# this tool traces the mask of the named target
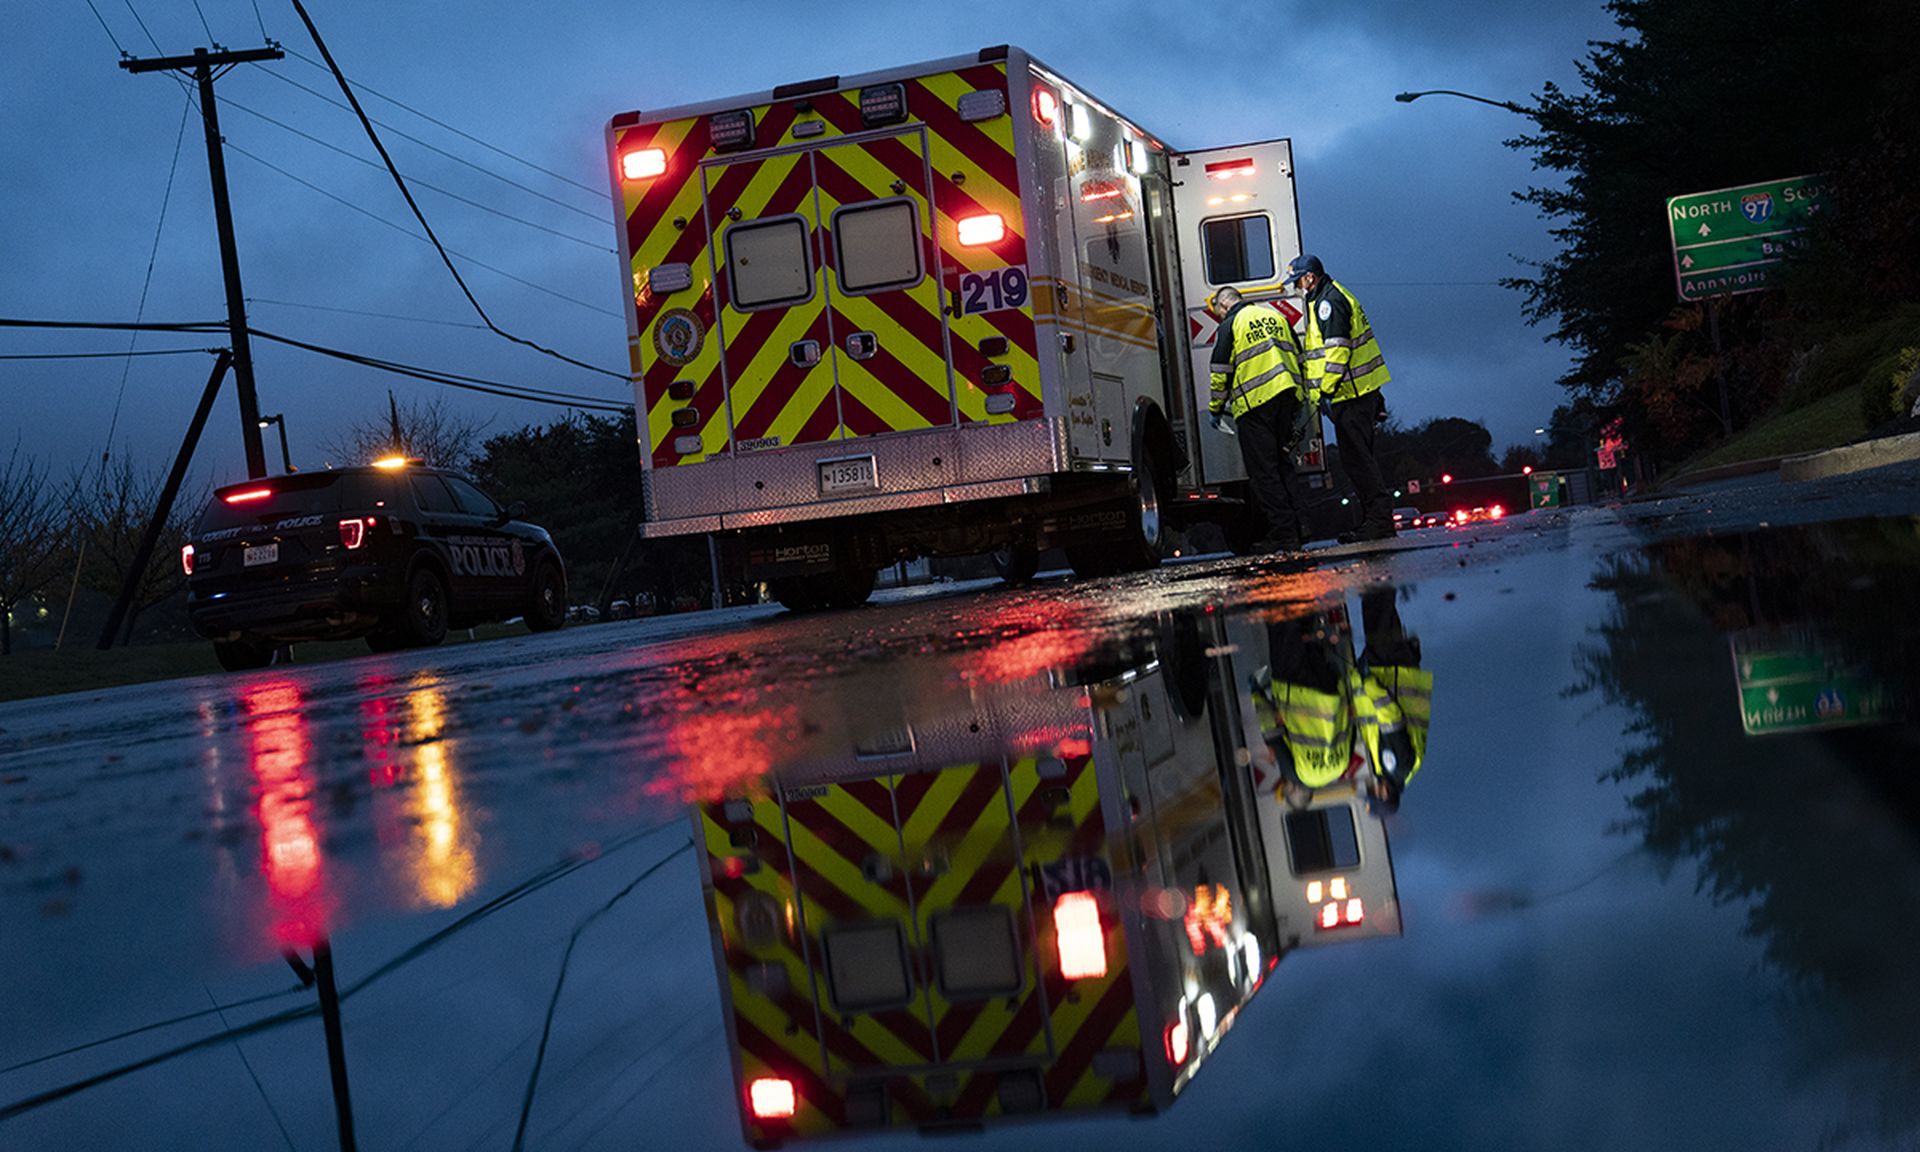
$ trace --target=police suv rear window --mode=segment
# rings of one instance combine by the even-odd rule
[[[1265,215],[1251,215],[1204,220],[1201,225],[1206,276],[1209,283],[1219,285],[1271,278],[1275,271],[1270,223]]]
[[[470,483],[458,477],[448,476],[442,478],[452,492],[461,512],[471,515],[485,517],[492,517],[498,514],[499,509],[495,502]]]
[[[438,476],[429,474],[414,474],[410,478],[414,493],[421,512],[432,514],[451,514],[459,511],[458,505],[447,487]]]
[[[375,507],[377,500],[385,498],[378,489],[382,478],[359,473],[320,472],[274,477],[222,488],[211,499],[196,528],[196,535],[237,527],[276,522],[285,518]],[[231,503],[227,498],[237,494],[246,495],[263,490],[268,494]]]

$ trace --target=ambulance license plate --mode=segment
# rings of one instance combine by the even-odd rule
[[[246,547],[243,554],[243,567],[251,567],[276,563],[278,559],[278,543]]]
[[[868,456],[852,459],[846,459],[822,462],[818,466],[819,491],[823,496],[847,492],[877,490],[877,473],[874,457]]]

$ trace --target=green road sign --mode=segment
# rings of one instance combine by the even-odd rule
[[[1801,240],[1810,218],[1820,210],[1824,190],[1821,176],[1808,176],[1673,197],[1666,202],[1679,297],[1684,301],[1700,301],[1716,296],[1760,291],[1769,287],[1769,275]]]
[[[1530,477],[1529,496],[1531,508],[1551,508],[1560,506],[1560,487],[1558,474],[1536,472]]]
[[[1744,731],[1751,737],[1889,722],[1900,712],[1895,694],[1863,668],[1810,634],[1749,632],[1730,637],[1729,644],[1732,653]]]

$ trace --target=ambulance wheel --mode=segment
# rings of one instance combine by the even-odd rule
[[[214,655],[224,671],[235,672],[258,669],[269,666],[276,646],[269,641],[249,636],[244,636],[235,640],[213,642]]]
[[[824,578],[826,585],[823,607],[839,609],[851,609],[865,604],[872,594],[877,580],[877,569],[864,567],[842,569]]]
[[[1162,499],[1171,490],[1161,453],[1148,453],[1127,479],[1126,524],[1122,537],[1072,543],[1066,547],[1067,558],[1077,576],[1098,577],[1151,569],[1159,564],[1168,546],[1168,527],[1162,513]]]
[[[440,644],[448,632],[448,595],[445,583],[433,569],[423,566],[415,569],[408,580],[406,594],[402,602],[394,631],[407,647],[428,647]]]
[[[1032,541],[1014,541],[1006,547],[991,553],[991,561],[1000,579],[1006,586],[1019,587],[1030,583],[1038,571],[1039,550]]]
[[[564,626],[568,606],[565,578],[558,565],[549,559],[541,562],[535,572],[528,604],[523,617],[529,630],[536,633],[556,630]]]

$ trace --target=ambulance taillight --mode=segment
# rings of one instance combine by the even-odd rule
[[[1053,914],[1061,977],[1070,980],[1105,977],[1107,973],[1106,945],[1097,900],[1090,892],[1065,892],[1057,899]]]
[[[666,170],[666,155],[663,149],[655,148],[643,148],[629,151],[622,155],[621,164],[623,177],[630,181],[649,179],[662,175]]]
[[[957,237],[962,246],[978,246],[996,243],[1005,237],[1005,222],[999,214],[987,213],[963,218],[956,222]]]
[[[792,1118],[797,1110],[797,1095],[791,1081],[776,1077],[763,1077],[753,1080],[749,1086],[749,1104],[754,1117],[761,1120],[779,1120]]]

